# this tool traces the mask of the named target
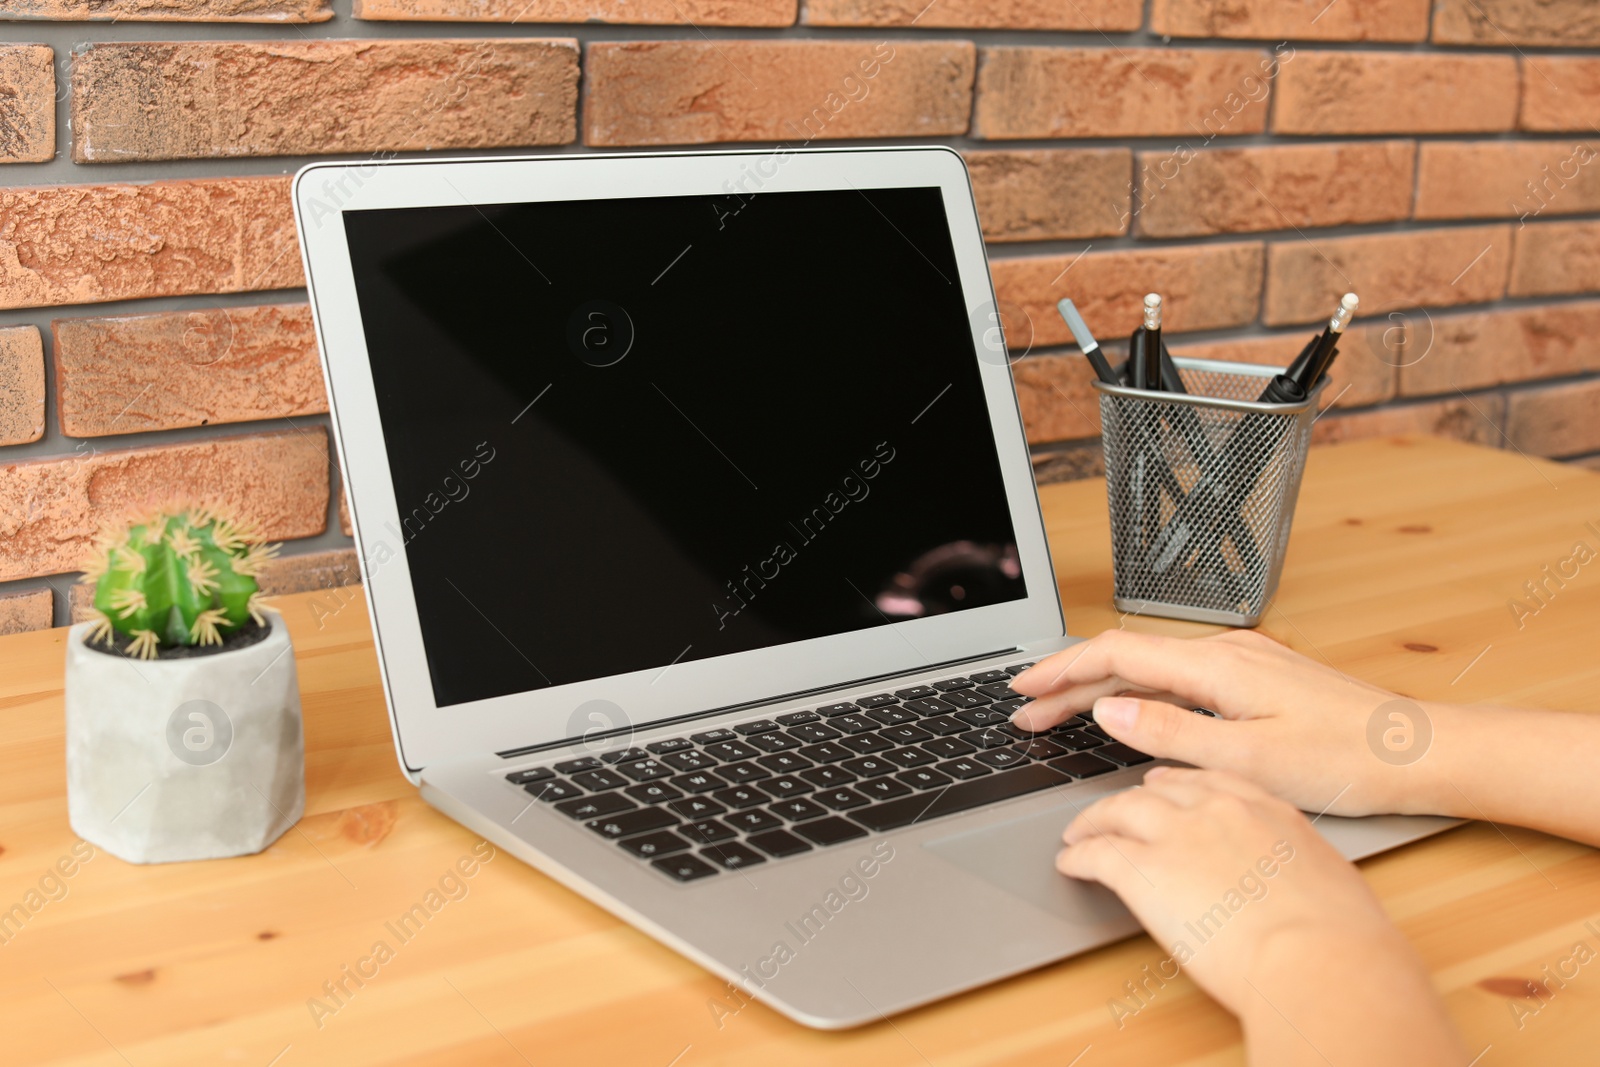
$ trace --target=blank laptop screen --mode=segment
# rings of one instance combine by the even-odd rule
[[[369,567],[409,566],[436,703],[444,706],[793,642],[1024,598],[1015,540],[941,196],[934,187],[366,210],[344,216],[401,526],[364,530]]]

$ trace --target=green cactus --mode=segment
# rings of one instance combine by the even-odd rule
[[[239,630],[250,618],[265,626],[258,604],[259,588],[256,580],[261,564],[275,556],[279,547],[261,544],[241,526],[205,508],[163,509],[115,534],[103,535],[84,573],[96,581],[94,607],[97,618],[88,640],[115,647],[117,634],[130,639],[124,650],[143,659],[153,659],[161,647],[221,644],[224,636]]]

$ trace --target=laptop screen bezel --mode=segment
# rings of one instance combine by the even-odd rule
[[[293,181],[293,203],[351,521],[399,760],[409,777],[441,761],[561,743],[582,735],[580,707],[608,700],[633,729],[695,714],[960,660],[1062,636],[1064,624],[1012,375],[997,327],[995,299],[965,163],[953,149],[932,148],[795,149],[313,163],[300,170]],[[725,195],[729,192],[869,189],[932,186],[941,190],[1027,592],[1021,600],[586,681],[437,708],[403,541],[389,532],[401,528],[342,216],[348,210],[689,195]]]

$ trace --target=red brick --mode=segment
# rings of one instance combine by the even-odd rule
[[[1600,45],[1600,9],[1590,0],[1436,0],[1432,36],[1435,43],[1481,45],[1499,49],[1514,45],[1575,47]]]
[[[1028,441],[1033,444],[1084,438],[1097,436],[1101,430],[1098,395],[1091,385],[1093,373],[1083,356],[1075,353],[1030,355],[1013,364],[1013,374]]]
[[[1324,444],[1373,437],[1393,437],[1419,434],[1450,438],[1489,447],[1502,447],[1503,440],[1497,427],[1504,423],[1504,398],[1494,394],[1481,394],[1476,396],[1397,406],[1389,406],[1358,412],[1328,414],[1318,419],[1312,430],[1313,444]]]
[[[1232,148],[1190,152],[1183,149],[1139,152],[1138,230],[1142,236],[1175,237],[1221,233],[1320,227],[1399,220],[1410,216],[1415,148],[1411,141],[1381,142]]]
[[[73,57],[74,160],[92,162],[525,146],[569,143],[575,138],[578,52],[575,40],[490,39],[471,41],[407,40],[337,40],[252,42],[121,43],[92,45]]]
[[[1427,37],[1429,20],[1429,0],[1304,0],[1154,0],[1151,12],[1151,28],[1157,34],[1178,37],[1284,40],[1335,40],[1420,41]]]
[[[38,329],[30,325],[0,328],[0,445],[12,445],[38,440],[44,434],[45,412],[45,368],[41,337]]]
[[[1600,450],[1600,379],[1539,389],[1513,392],[1508,399],[1507,435],[1521,450],[1530,454],[1555,457],[1579,455]]]
[[[1141,28],[1143,12],[1142,0],[982,0],[836,0],[807,0],[802,20],[807,24],[826,26],[987,28],[994,29],[1127,32]]]
[[[1410,396],[1484,388],[1527,380],[1600,371],[1600,300],[1452,315],[1411,315],[1389,335],[1396,362],[1406,364],[1400,368],[1400,394]]]
[[[1518,228],[1515,233],[1515,251],[1511,269],[1508,295],[1520,297],[1578,293],[1600,290],[1600,222],[1594,221],[1529,224]]]
[[[1593,131],[1600,122],[1600,59],[1590,56],[1567,56],[1540,55],[1523,57],[1520,129],[1534,131]]]
[[[1263,258],[1262,244],[1253,242],[1046,256],[994,259],[990,270],[1001,307],[1016,309],[1008,326],[1008,344],[1016,348],[1032,345],[1072,344],[1072,335],[1060,318],[1055,304],[1063,297],[1071,297],[1098,338],[1111,345],[1137,327],[1143,296],[1150,291],[1162,292],[1166,302],[1165,329],[1172,333],[1239,326],[1255,319],[1258,310]]]
[[[263,537],[275,540],[319,535],[326,527],[329,476],[326,433],[319,426],[302,431],[292,430],[101,453],[85,449],[71,455],[16,462],[0,468],[0,581],[78,570],[102,525],[166,502],[191,501],[215,504],[258,526]]]
[[[972,151],[965,154],[984,235],[990,241],[1065,239],[1121,235],[1127,233],[1131,204],[1129,177],[1132,169],[1132,152],[1124,148]]]
[[[1600,211],[1600,149],[1581,142],[1532,141],[1528,142],[1429,142],[1421,145],[1416,198],[1416,218],[1453,218],[1530,217]]]
[[[1023,47],[985,47],[978,76],[972,135],[990,139],[1080,137],[1181,136],[1207,141],[1212,137],[1258,133],[1264,130],[1270,81],[1278,62],[1266,51],[1222,49],[1191,50]]]
[[[1305,134],[1372,134],[1509,131],[1515,125],[1518,96],[1518,71],[1515,57],[1430,54],[1411,52],[1301,52],[1285,62],[1275,90],[1273,129],[1275,133]]]
[[[21,592],[0,594],[0,636],[46,629],[53,625],[53,594],[49,588]]]
[[[0,188],[0,308],[33,307],[197,293],[221,293],[296,287],[304,284],[289,196],[290,177],[214,178],[134,184],[111,184]]]
[[[796,40],[728,41],[675,40],[651,42],[602,42],[589,45],[585,66],[584,115],[585,143],[602,146],[768,141],[795,143],[846,138],[950,136],[967,132],[976,52],[968,41],[889,42]]]
[[[52,47],[44,45],[0,45],[0,163],[43,162],[53,158],[55,149],[55,84]]]
[[[1396,393],[1396,371],[1390,356],[1381,346],[1381,329],[1352,327],[1339,344],[1339,355],[1329,371],[1320,407],[1359,407],[1391,400]],[[1193,344],[1180,341],[1167,345],[1174,356],[1232,361],[1282,368],[1290,364],[1314,333],[1309,330],[1261,337],[1238,338]]]
[[[1263,321],[1270,325],[1315,322],[1330,315],[1341,293],[1353,290],[1361,297],[1361,315],[1368,318],[1391,310],[1488,302],[1504,295],[1511,250],[1511,227],[1498,225],[1335,238],[1300,238],[1273,243],[1269,249]]]
[[[361,585],[361,575],[355,550],[347,548],[282,556],[262,564],[258,580],[262,593],[268,597]],[[87,581],[74,582],[69,592],[69,614],[74,623],[92,618],[94,585]]]
[[[59,21],[261,22],[268,23],[312,23],[326,21],[334,16],[328,0],[7,0],[5,18]]]
[[[525,24],[594,22],[610,24],[755,27],[787,27],[796,21],[797,0],[353,0],[354,17],[366,20],[390,20],[482,22],[513,22]]]
[[[304,304],[225,308],[131,316],[53,320],[57,408],[63,433],[74,438],[322,413],[327,405],[310,308]]]

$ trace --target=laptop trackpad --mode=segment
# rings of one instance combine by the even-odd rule
[[[941,858],[1017,896],[1048,913],[1073,923],[1088,924],[1126,917],[1128,912],[1115,895],[1103,886],[1070,878],[1056,871],[1053,860],[1062,847],[1061,834],[1082,807],[1064,805],[1041,812],[924,843],[923,847]]]

